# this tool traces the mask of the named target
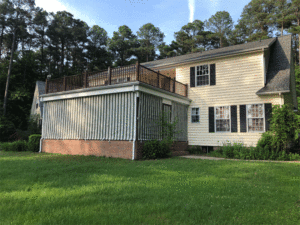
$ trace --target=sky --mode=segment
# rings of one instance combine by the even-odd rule
[[[164,41],[169,45],[174,39],[174,33],[180,30],[182,26],[197,19],[203,21],[207,20],[218,11],[227,11],[231,16],[235,24],[236,24],[243,10],[244,6],[248,4],[251,0],[165,0],[83,0],[36,0],[36,6],[40,7],[49,12],[54,12],[66,10],[74,15],[74,18],[83,20],[91,27],[97,25],[103,28],[107,31],[109,37],[113,37],[113,32],[118,30],[119,26],[126,25],[136,34],[140,27],[147,23],[151,23],[162,31],[165,35]]]

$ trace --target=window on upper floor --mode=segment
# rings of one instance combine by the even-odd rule
[[[219,106],[215,107],[215,118],[216,132],[230,132],[230,106]]]
[[[252,105],[247,105],[247,128],[248,132],[262,132],[265,130],[264,127],[264,114],[265,116],[264,109],[264,104],[250,104]]]
[[[210,85],[209,84],[209,75],[210,73],[208,64],[204,65],[198,66],[196,66],[196,86]]]
[[[199,123],[200,121],[200,114],[199,110],[200,112],[199,108],[192,108],[191,117],[191,122],[194,123]]]

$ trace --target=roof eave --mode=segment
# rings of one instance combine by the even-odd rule
[[[194,58],[189,60],[185,60],[181,62],[172,63],[160,65],[152,66],[147,66],[150,68],[170,68],[187,64],[199,61],[202,60],[200,61],[215,59],[221,58],[229,56],[235,56],[241,54],[249,53],[253,52],[264,51],[264,49],[269,48],[269,46],[263,46],[265,47],[253,48],[255,49],[244,50],[234,53],[220,54],[216,56],[200,57]]]
[[[277,94],[288,93],[291,91],[289,90],[285,90],[281,91],[277,91],[265,92],[258,93],[260,92],[256,92],[257,95],[262,95]]]

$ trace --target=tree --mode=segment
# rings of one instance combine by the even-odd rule
[[[64,72],[65,51],[69,44],[70,45],[72,37],[72,31],[73,19],[74,21],[73,16],[71,13],[64,11],[58,11],[56,14],[52,14],[53,18],[53,19],[46,33],[47,35],[50,39],[50,44],[55,47],[60,49],[60,56],[59,75],[60,75]],[[57,60],[56,63],[58,63]]]
[[[290,27],[291,25],[291,21],[293,17],[293,16],[291,13],[291,3],[290,3],[286,0],[276,0],[274,3],[275,8],[273,10],[273,17],[275,25],[280,29],[281,36],[283,36],[283,31]]]
[[[87,51],[87,56],[89,60],[89,69],[92,70],[96,69],[99,70],[103,70],[107,68],[109,66],[111,66],[111,56],[108,52],[106,47],[108,39],[107,32],[102,28],[97,25],[95,25],[91,28],[90,28],[88,36],[89,40],[87,48],[88,52]]]
[[[244,28],[248,29],[246,31],[247,35],[246,37],[246,41],[254,41],[262,39],[266,39],[272,36],[271,33],[273,31],[273,27],[274,21],[272,20],[274,8],[274,0],[252,0],[249,4],[245,6],[242,13],[241,18],[239,21],[240,26],[244,29]]]
[[[205,23],[206,26],[209,31],[213,32],[214,33],[210,36],[215,36],[219,38],[220,42],[220,46],[221,48],[225,46],[226,45],[226,41],[232,30],[233,26],[233,22],[231,17],[229,13],[225,11],[219,11],[214,15],[207,21]]]
[[[34,1],[30,0],[13,0],[12,3],[15,8],[15,11],[14,16],[12,19],[12,25],[11,30],[13,34],[13,38],[11,52],[10,60],[7,78],[4,98],[3,109],[3,113],[4,117],[6,115],[7,101],[8,97],[8,93],[10,78],[12,67],[13,58],[15,49],[15,42],[17,34],[18,29],[23,29],[26,27],[26,23],[24,21],[24,17],[29,16],[34,6]]]
[[[150,23],[148,23],[139,28],[139,31],[137,31],[137,36],[139,37],[140,47],[137,49],[146,54],[146,60],[148,63],[149,59],[149,55],[152,55],[151,60],[154,60],[155,55],[155,51],[158,47],[161,43],[162,44],[164,38],[164,34],[161,32],[159,28]],[[154,53],[154,58],[153,55],[153,51]]]
[[[125,25],[118,27],[118,32],[114,32],[112,38],[108,40],[108,47],[109,49],[113,54],[116,61],[116,65],[119,66],[123,66],[129,64],[129,59],[133,56],[135,48],[139,47],[137,39],[138,38],[134,35],[129,27]]]
[[[292,15],[293,13],[292,21],[292,25],[290,29],[289,28],[289,32],[293,33],[298,35],[298,41],[299,49],[298,47],[299,61],[299,65],[300,63],[300,0],[292,0],[291,9]]]
[[[44,49],[46,41],[46,33],[48,26],[48,21],[47,16],[48,18],[48,12],[39,8],[36,9],[36,14],[33,21],[35,27],[34,28],[36,35],[37,43],[36,43],[39,48],[41,52],[41,59],[40,57],[41,66],[40,70],[42,74],[42,72],[44,65]]]

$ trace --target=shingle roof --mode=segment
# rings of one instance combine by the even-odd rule
[[[221,56],[236,54],[259,49],[266,48],[270,47],[272,44],[276,39],[277,38],[269,38],[271,39],[267,39],[259,41],[242,44],[227,47],[206,51],[183,55],[170,58],[153,61],[149,62],[142,63],[140,64],[151,68],[155,67],[174,66],[177,64],[181,64],[181,63],[197,61]]]
[[[256,93],[259,94],[265,94],[274,92],[289,91],[290,89],[290,73],[291,53],[292,49],[291,48],[292,35],[288,35],[286,36],[278,37],[277,41],[271,46],[270,51],[270,56],[267,74],[266,75],[266,85]]]

